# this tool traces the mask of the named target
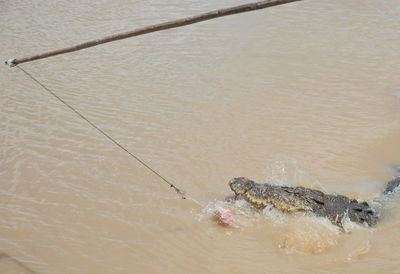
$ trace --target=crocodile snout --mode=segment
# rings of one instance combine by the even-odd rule
[[[235,194],[236,195],[242,195],[244,194],[251,189],[254,183],[254,182],[244,177],[238,177],[240,178],[235,178],[229,181],[229,183],[228,183],[230,187]]]

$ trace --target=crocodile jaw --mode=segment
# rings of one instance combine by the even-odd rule
[[[282,201],[273,197],[266,197],[262,199],[254,197],[248,192],[247,192],[242,195],[246,198],[247,202],[248,201],[257,207],[263,208],[267,206],[269,204],[282,211],[290,212],[301,211],[307,211],[312,210],[308,207],[297,205],[292,205],[284,201]]]

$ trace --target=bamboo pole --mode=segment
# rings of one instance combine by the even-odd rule
[[[90,41],[73,46],[60,49],[28,57],[14,59],[10,59],[5,62],[10,67],[23,63],[45,58],[57,55],[76,51],[114,41],[124,39],[131,37],[168,29],[175,28],[208,20],[220,17],[246,12],[257,10],[302,0],[267,0],[263,1],[260,1],[228,8],[220,9],[197,15],[180,19],[170,21],[141,28],[136,29],[132,31],[111,35],[103,38]]]

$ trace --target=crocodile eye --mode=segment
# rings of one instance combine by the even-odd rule
[[[366,214],[372,214],[370,215],[374,214],[374,211],[370,209],[369,208],[366,212],[368,213]]]

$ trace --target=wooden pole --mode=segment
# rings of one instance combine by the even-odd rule
[[[270,7],[302,0],[266,0],[232,7],[216,10],[198,15],[170,21],[141,28],[136,29],[132,31],[117,34],[108,36],[101,39],[97,39],[73,46],[40,54],[28,57],[7,60],[5,63],[11,67],[19,64],[49,57],[61,54],[72,52],[91,47],[106,43],[131,37],[168,29],[175,28],[216,18],[241,13]]]

